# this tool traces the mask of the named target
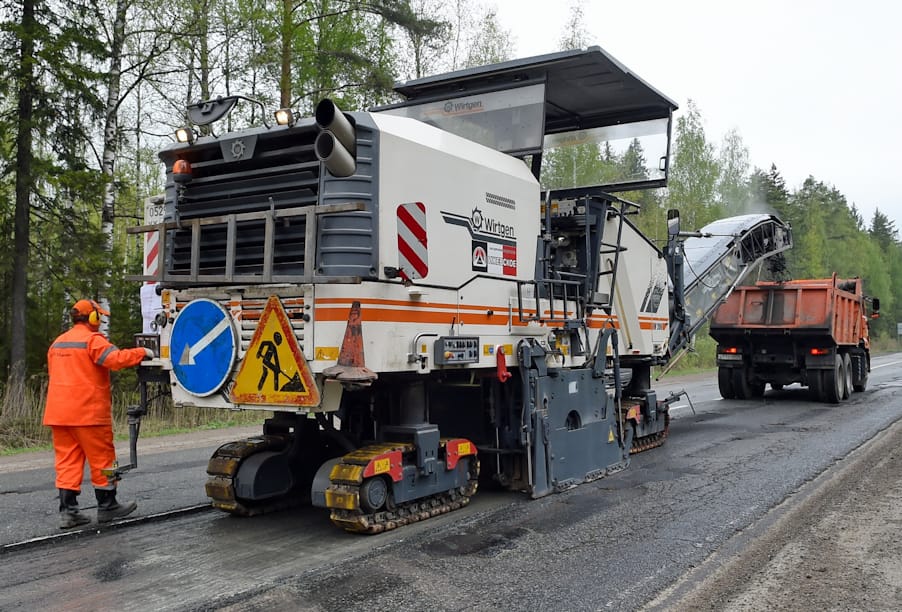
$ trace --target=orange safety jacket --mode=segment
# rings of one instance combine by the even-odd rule
[[[85,323],[76,323],[71,329],[58,337],[48,350],[49,382],[43,424],[50,426],[79,426],[112,425],[110,371],[135,366],[145,358],[145,348],[119,349],[102,334]]]

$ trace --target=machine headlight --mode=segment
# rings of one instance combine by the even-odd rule
[[[192,128],[188,127],[183,127],[177,129],[175,133],[176,140],[180,143],[185,143],[192,144],[196,138],[196,134]]]
[[[288,108],[283,108],[278,110],[274,112],[276,123],[279,125],[288,126],[293,125],[295,121],[295,117],[292,110]]]

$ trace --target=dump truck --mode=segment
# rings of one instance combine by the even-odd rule
[[[869,317],[879,316],[879,299],[864,295],[861,278],[840,279],[834,274],[831,278],[778,281],[759,281],[753,285],[737,287],[716,310],[710,322],[710,334],[717,342],[718,386],[724,399],[747,399],[761,397],[767,384],[776,391],[795,382],[807,386],[813,399],[836,404],[849,398],[851,393],[865,391],[870,370]]]
[[[320,100],[311,118],[280,108],[274,124],[222,132],[194,129],[223,119],[242,98],[233,96],[192,104],[178,142],[160,152],[167,176],[162,221],[130,230],[158,236],[160,267],[133,280],[155,283],[163,298],[153,337],[145,338],[159,356],[139,371],[143,383],[167,385],[175,405],[269,412],[260,435],[223,444],[210,458],[206,491],[214,506],[233,515],[252,515],[302,503],[324,507],[336,526],[357,533],[378,533],[466,506],[482,481],[540,498],[627,467],[631,454],[662,444],[669,431],[669,408],[677,396],[657,397],[650,372],[691,340],[692,318],[682,305],[683,270],[679,214],[670,212],[662,249],[632,221],[641,207],[616,194],[666,186],[674,104],[597,46],[496,64],[399,83],[399,103],[367,111],[344,112],[333,99]],[[767,217],[747,219],[711,267],[729,260],[730,288],[748,267],[784,248],[782,221]],[[637,164],[604,161],[628,154]]]

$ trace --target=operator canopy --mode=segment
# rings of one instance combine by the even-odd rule
[[[666,185],[672,114],[678,107],[674,102],[652,87],[599,47],[593,46],[587,49],[561,52],[457,71],[396,84],[395,91],[407,98],[403,102],[379,108],[375,111],[411,117],[517,157],[532,157],[535,172],[541,159],[543,185],[552,188],[602,185],[609,191],[658,187]],[[566,159],[586,158],[587,146],[594,146],[603,168],[596,168],[598,174],[579,177],[566,165]],[[579,184],[559,184],[564,174]]]

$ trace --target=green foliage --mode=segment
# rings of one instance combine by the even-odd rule
[[[706,324],[696,335],[690,349],[680,357],[678,362],[674,365],[670,371],[675,374],[685,374],[702,371],[715,367],[716,363],[716,349],[717,343],[708,334]]]
[[[889,250],[894,246],[898,246],[898,233],[895,227],[895,223],[878,209],[874,213],[869,232],[870,236],[875,240],[879,247],[885,250]]]
[[[792,219],[789,210],[789,192],[785,185],[785,181],[773,163],[770,170],[766,173],[760,169],[756,168],[748,180],[748,190],[751,204],[754,209],[774,214],[786,221],[791,223]]]
[[[353,110],[387,101],[395,78],[398,61],[394,46],[395,33],[400,30],[419,40],[428,39],[441,29],[442,23],[424,16],[417,15],[406,1],[372,0],[368,1],[350,0],[282,1],[277,10],[272,10],[272,3],[249,0],[238,2],[240,29],[249,37],[251,29],[258,44],[251,50],[250,65],[258,69],[270,84],[270,96],[273,89],[280,92],[280,105],[310,111],[321,98],[332,97],[341,108]]]
[[[138,285],[123,278],[141,272],[142,242],[124,229],[142,222],[144,199],[162,191],[162,171],[156,156],[172,126],[183,124],[185,103],[207,96],[241,93],[261,100],[271,111],[286,94],[288,104],[307,115],[318,100],[329,95],[348,111],[389,101],[394,80],[509,59],[510,33],[500,27],[493,9],[478,2],[423,0],[195,0],[174,4],[137,0],[130,3],[128,36],[125,42],[122,88],[115,169],[117,192],[111,255],[101,225],[104,180],[96,147],[102,141],[111,3],[38,3],[35,51],[25,64],[35,67],[33,116],[21,118],[16,105],[21,43],[27,34],[17,21],[22,2],[6,3],[0,11],[0,202],[14,202],[17,165],[15,139],[20,125],[29,127],[34,138],[29,180],[31,225],[26,322],[27,370],[37,384],[44,370],[47,344],[67,326],[67,309],[76,298],[107,293],[112,310],[110,338],[120,346],[130,346],[141,325]],[[895,337],[895,323],[902,320],[902,249],[895,223],[880,211],[868,220],[829,183],[810,177],[800,188],[789,189],[775,164],[766,170],[749,168],[749,153],[737,130],[729,131],[716,146],[707,140],[702,113],[692,101],[676,117],[669,189],[618,194],[641,205],[641,214],[630,219],[660,245],[666,237],[666,209],[679,208],[685,229],[694,229],[723,216],[759,210],[776,214],[792,224],[796,247],[786,255],[791,277],[862,276],[867,293],[881,298],[883,316],[872,323],[875,333]],[[608,144],[575,143],[551,152],[543,160],[543,182],[547,188],[610,183],[645,177],[647,159],[638,140],[616,151]],[[11,344],[11,288],[14,269],[13,208],[0,206],[0,349],[0,369],[9,372]],[[568,23],[559,40],[562,49],[592,45],[583,26],[583,1],[570,2]],[[228,121],[260,124],[260,108],[250,105]],[[133,372],[117,373],[116,387],[134,388]],[[697,345],[699,356],[706,352],[704,340]]]
[[[748,179],[750,166],[748,150],[745,146],[738,132],[734,128],[724,137],[719,158],[720,173],[716,186],[718,206],[726,215],[734,215],[745,214],[757,209],[752,200],[751,194],[750,183]]]
[[[720,169],[713,145],[707,142],[700,111],[690,99],[687,112],[677,119],[674,137],[674,151],[668,186],[668,207],[680,209],[686,227],[697,228],[725,215],[716,197],[716,188],[720,175]]]
[[[617,175],[617,161],[609,151],[603,151],[597,144],[587,143],[558,148],[545,154],[541,174],[544,189],[553,189],[602,184],[614,182]]]

